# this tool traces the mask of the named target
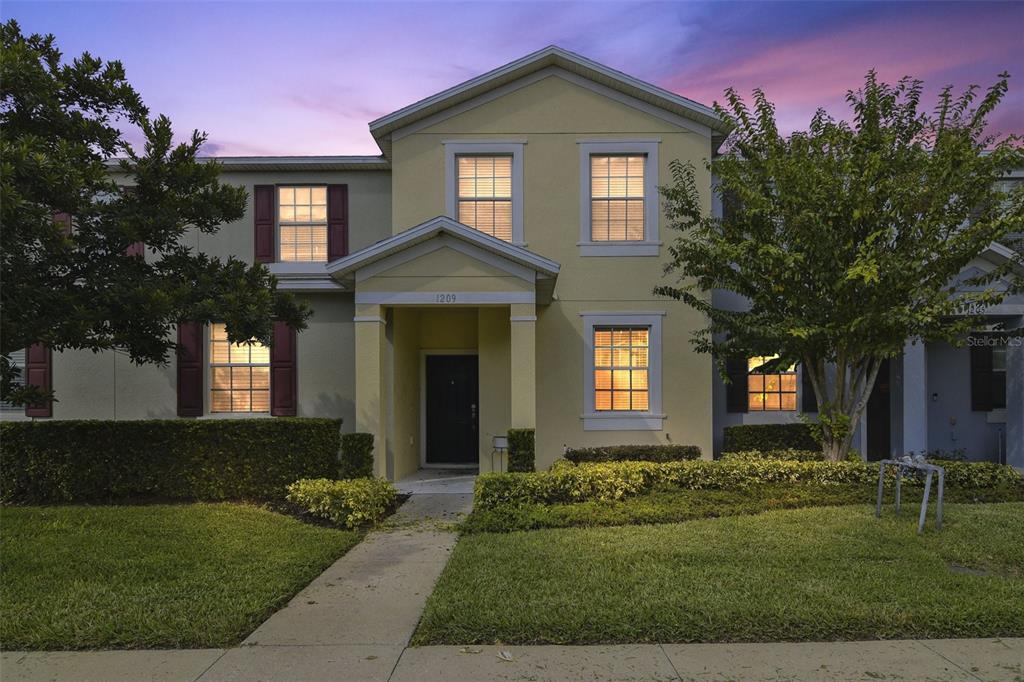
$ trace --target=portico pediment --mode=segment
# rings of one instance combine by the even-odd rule
[[[560,266],[524,248],[507,243],[445,217],[438,217],[327,265],[327,272],[335,280],[356,293],[357,302],[389,304],[414,304],[451,303],[468,305],[516,303],[549,303]]]

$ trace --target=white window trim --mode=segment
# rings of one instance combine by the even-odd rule
[[[627,430],[646,430],[659,431],[663,429],[663,421],[666,415],[662,413],[662,319],[666,313],[660,311],[650,312],[583,312],[584,358],[584,412],[581,416],[584,431]],[[596,411],[594,402],[594,328],[605,326],[628,326],[649,328],[649,411]]]
[[[503,140],[443,141],[445,152],[446,215],[454,220],[458,221],[457,198],[457,165],[454,158],[458,155],[510,155],[512,159],[511,179],[512,183],[512,244],[525,247],[523,220],[523,149],[526,141],[519,140],[511,141]]]
[[[660,216],[658,196],[659,162],[658,151],[660,140],[615,140],[597,141],[588,139],[577,141],[580,157],[580,240],[578,244],[581,256],[658,256],[660,252],[659,226]],[[644,239],[640,241],[595,241],[591,239],[591,178],[590,157],[596,154],[643,154],[646,158],[644,169]]]

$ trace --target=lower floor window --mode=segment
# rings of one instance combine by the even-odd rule
[[[269,348],[256,341],[246,344],[233,344],[228,339],[225,324],[213,323],[210,330],[210,409],[212,413],[239,412],[270,412],[270,359]]]
[[[11,352],[9,357],[11,366],[18,369],[18,375],[12,381],[12,388],[20,388],[25,385],[26,361],[26,353],[25,348]],[[20,405],[15,405],[7,401],[0,401],[0,413],[23,413],[25,408]]]
[[[649,329],[645,327],[596,327],[594,331],[594,407],[596,411],[649,411]]]
[[[779,356],[756,356],[749,359],[748,364],[749,375],[748,379],[749,411],[796,411],[797,379],[795,366],[791,366],[787,369],[768,372],[762,371],[762,366]]]
[[[992,347],[992,376],[991,409],[1001,409],[1006,408],[1007,364],[1006,366],[1007,354],[1007,347],[1003,345]]]

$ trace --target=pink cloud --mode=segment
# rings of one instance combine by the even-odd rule
[[[731,61],[727,59],[711,67],[687,68],[664,80],[665,87],[703,102],[722,101],[724,88],[732,86],[745,96],[756,86],[764,89],[770,100],[777,103],[779,122],[787,128],[804,127],[816,108],[822,105],[835,115],[845,115],[846,109],[844,98],[847,90],[860,88],[868,68],[875,68],[883,80],[894,82],[906,74],[926,81],[926,99],[951,81],[951,74],[969,67],[973,75],[985,74],[982,87],[990,85],[1002,69],[1021,66],[1019,28],[996,17],[959,26],[948,17],[932,16],[924,20],[863,23],[751,51]],[[955,82],[962,90],[970,81]]]

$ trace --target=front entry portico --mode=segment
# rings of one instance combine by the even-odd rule
[[[510,427],[533,428],[536,424],[536,308],[550,303],[559,264],[446,218],[437,218],[328,265],[331,275],[355,292],[356,430],[375,434],[375,475],[397,480],[423,467],[471,466],[490,471],[493,436],[504,435]]]

